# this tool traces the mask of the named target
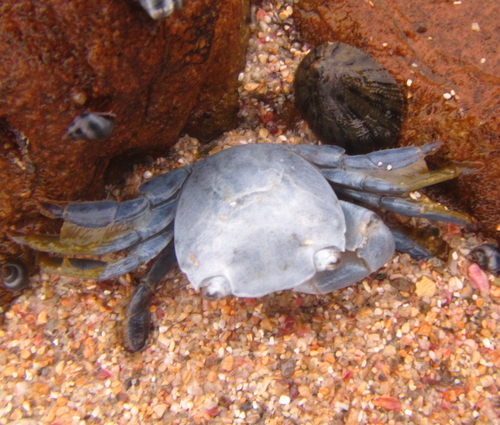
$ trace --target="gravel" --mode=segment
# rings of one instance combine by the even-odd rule
[[[134,289],[134,280],[146,271],[144,267],[115,281],[93,282],[42,274],[33,277],[31,288],[18,298],[6,313],[0,334],[0,424],[145,424],[149,423],[194,424],[500,424],[500,344],[499,340],[500,288],[496,277],[479,273],[466,258],[471,248],[482,242],[481,236],[466,233],[451,225],[440,228],[452,250],[446,260],[414,261],[406,255],[398,255],[378,272],[352,287],[321,297],[287,291],[256,299],[230,298],[209,302],[193,289],[177,268],[168,273],[151,306],[154,327],[147,350],[131,355],[120,344],[124,308]],[[167,158],[159,158],[152,164],[138,166],[123,187],[107,187],[110,199],[127,199],[134,195],[139,184],[153,176],[230,146],[247,143],[314,143],[314,139],[303,121],[289,129],[282,120],[293,103],[292,84],[295,69],[310,47],[301,43],[293,25],[293,2],[275,0],[254,8],[247,66],[240,76],[241,126],[205,147],[189,136],[182,137]]]

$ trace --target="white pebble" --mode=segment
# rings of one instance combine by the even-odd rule
[[[486,58],[482,58],[480,61],[481,64],[484,64],[486,62]]]
[[[144,178],[146,179],[150,179],[153,175],[149,170],[147,171],[145,171],[143,175]]]
[[[287,405],[289,404],[291,400],[289,396],[285,395],[281,395],[279,399],[279,404],[283,405]]]
[[[420,199],[422,195],[418,192],[411,192],[409,196],[410,196],[411,199],[416,200]]]
[[[489,339],[485,338],[482,342],[484,347],[489,349],[492,348],[492,347],[491,343]]]
[[[390,164],[389,165],[388,164],[386,168],[388,171],[392,170],[393,166]]]
[[[474,31],[480,31],[480,27],[478,23],[476,22],[474,22],[473,24],[472,22],[471,29]]]
[[[452,98],[452,95],[449,93],[445,93],[444,92],[443,97],[448,100]]]
[[[413,81],[410,79],[408,79],[406,83],[409,88],[411,86]]]

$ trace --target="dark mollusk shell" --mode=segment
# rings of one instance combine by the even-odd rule
[[[28,272],[24,264],[17,262],[10,262],[12,263],[5,264],[0,267],[0,280],[3,285],[7,288],[13,291],[22,289],[27,286],[29,281],[29,277]]]
[[[167,17],[175,11],[181,8],[183,4],[182,0],[139,0],[141,5],[153,19],[159,19]]]
[[[345,148],[348,154],[362,154],[394,146],[395,141],[403,119],[404,99],[402,91],[392,75],[370,56],[356,48],[340,42],[322,44],[314,49],[303,59],[297,70],[294,83],[296,99],[299,110],[311,129],[322,142],[341,146]]]
[[[489,244],[485,244],[478,246],[471,251],[470,256],[471,261],[476,263],[484,270],[496,273],[498,274],[500,271],[500,253],[498,249],[495,245]]]
[[[68,128],[67,133],[73,140],[78,140],[103,139],[111,134],[114,126],[115,115],[108,113],[93,113],[85,112],[74,118],[74,119]]]

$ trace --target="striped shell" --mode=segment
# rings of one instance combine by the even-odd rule
[[[74,140],[81,140],[102,139],[107,137],[112,133],[114,125],[115,115],[108,113],[93,113],[85,112],[74,118],[67,131],[67,135]]]
[[[340,42],[318,45],[304,58],[297,70],[294,83],[297,105],[302,115],[318,138],[325,143],[338,145],[346,149],[348,154],[362,154],[394,146],[403,119],[404,99],[402,91],[392,75],[370,56],[356,48]]]
[[[29,275],[27,270],[24,264],[18,261],[14,261],[4,265],[0,267],[0,284],[2,284],[6,287],[13,291],[22,289],[28,285],[29,281]]]
[[[182,0],[138,0],[141,5],[153,19],[159,19],[167,17],[175,11],[180,9],[183,5]]]

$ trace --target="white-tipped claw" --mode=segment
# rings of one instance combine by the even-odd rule
[[[315,266],[317,271],[333,270],[339,267],[341,263],[341,255],[337,248],[325,248],[320,250],[315,253],[314,258]]]
[[[202,287],[204,296],[209,299],[216,300],[224,297],[232,293],[230,283],[228,279],[223,276],[220,275],[207,278],[203,280],[200,286]]]

